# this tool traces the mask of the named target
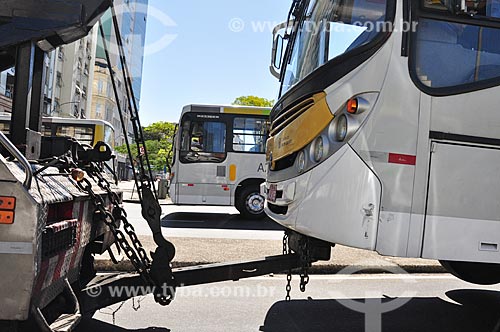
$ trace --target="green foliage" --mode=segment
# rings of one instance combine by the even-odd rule
[[[236,98],[232,105],[248,106],[267,107],[273,107],[275,102],[274,100],[268,100],[268,99],[255,96],[243,96]]]
[[[157,122],[143,128],[144,137],[150,163],[153,170],[158,171],[162,171],[166,165],[169,151],[172,149],[173,138],[175,133],[175,124],[166,122]],[[128,153],[126,145],[125,145],[114,148],[119,153],[127,154]],[[133,156],[137,156],[137,145],[132,143],[131,147]],[[169,164],[171,164],[172,160],[168,160]]]

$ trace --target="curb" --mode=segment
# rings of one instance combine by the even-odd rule
[[[137,199],[122,199],[123,203],[137,204],[141,204],[141,202]],[[159,200],[159,203],[161,206],[166,205],[172,205],[166,200]]]

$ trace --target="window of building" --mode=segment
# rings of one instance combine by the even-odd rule
[[[105,117],[106,121],[111,122],[112,122],[113,118],[113,108],[111,107],[107,107],[106,109],[106,113]]]
[[[56,84],[58,87],[62,87],[62,74],[61,72],[57,72],[56,77]]]
[[[268,127],[268,121],[257,118],[250,118],[238,117],[234,119],[233,126],[233,150],[236,151],[256,153],[265,153]]]
[[[64,47],[61,46],[59,49],[58,55],[58,59],[61,61],[65,60],[64,59]]]
[[[99,94],[103,94],[104,87],[104,83],[103,80],[99,79],[97,83],[97,90]]]
[[[98,103],[96,105],[96,117],[100,118],[101,120],[102,118],[102,104]]]
[[[112,91],[113,91],[112,87],[112,83],[108,81],[107,84],[107,96],[108,98],[112,98]]]

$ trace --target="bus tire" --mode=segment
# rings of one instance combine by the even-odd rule
[[[266,215],[264,209],[264,205],[265,199],[260,193],[259,186],[255,185],[249,185],[242,188],[238,193],[238,197],[236,197],[235,206],[240,213],[242,217],[248,220],[263,219]]]
[[[450,273],[456,277],[467,282],[482,285],[492,285],[500,283],[500,264],[486,263],[469,262],[453,261],[440,261],[440,264]]]

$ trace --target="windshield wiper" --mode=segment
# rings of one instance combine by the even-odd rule
[[[283,82],[284,76],[286,71],[286,67],[290,64],[294,46],[300,28],[303,24],[307,9],[309,6],[310,0],[294,0],[290,9],[288,16],[287,22],[287,26],[286,31],[289,27],[288,25],[292,20],[291,20],[293,16],[293,23],[294,22],[292,31],[288,34],[285,35],[285,39],[288,39],[288,43],[287,48],[285,52],[284,62],[284,67],[282,71],[281,70],[280,82]]]

